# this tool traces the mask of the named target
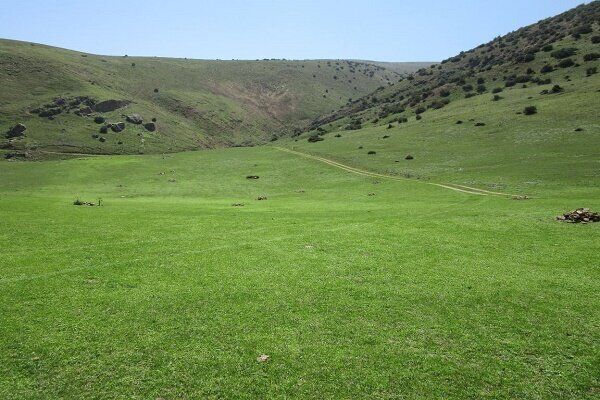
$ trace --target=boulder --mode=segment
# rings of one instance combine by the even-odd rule
[[[154,122],[150,122],[145,124],[144,123],[144,127],[147,131],[151,132],[154,132],[156,130],[156,126]]]
[[[121,122],[118,122],[118,123],[110,125],[111,130],[116,133],[122,132],[125,128],[125,123]]]
[[[132,102],[128,100],[107,100],[98,103],[93,106],[94,110],[98,112],[104,113],[114,111],[121,108],[126,106]]]
[[[26,129],[27,129],[25,125],[21,123],[19,123],[16,125],[7,132],[5,136],[9,139],[11,138],[20,137],[24,137]]]
[[[133,114],[126,117],[126,121],[133,124],[142,124],[143,120],[141,116],[138,114]]]

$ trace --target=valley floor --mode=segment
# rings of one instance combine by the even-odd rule
[[[461,192],[413,180],[396,180],[348,171],[337,166],[270,147],[193,152],[162,156],[104,156],[45,162],[0,162],[0,398],[137,398],[141,399],[230,398],[597,398],[600,392],[598,334],[600,330],[599,226],[558,223],[553,216],[580,206],[600,208],[599,188],[594,186],[535,188],[532,200],[516,201],[508,197]],[[101,197],[102,207],[73,206],[74,199],[95,202]],[[369,165],[344,165],[368,173]],[[270,356],[266,363],[256,361],[262,354]]]

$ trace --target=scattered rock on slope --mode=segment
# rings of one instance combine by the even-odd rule
[[[145,124],[144,123],[144,127],[147,131],[151,132],[154,132],[156,130],[156,126],[154,122],[150,122]]]
[[[140,124],[142,124],[143,120],[141,116],[138,114],[133,114],[126,117],[127,122],[139,125]]]
[[[25,130],[27,129],[25,125],[21,123],[18,123],[5,134],[6,138],[11,139],[9,138],[21,137],[25,136]]]

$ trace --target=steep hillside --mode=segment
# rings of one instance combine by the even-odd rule
[[[318,155],[344,164],[382,173],[414,179],[457,184],[526,195],[543,195],[541,187],[558,191],[568,187],[578,190],[599,185],[598,160],[600,156],[600,60],[600,2],[593,2],[495,40],[430,68],[423,69],[389,87],[383,88],[313,122],[312,130],[281,144],[301,152]]]
[[[273,135],[284,135],[307,121],[398,79],[403,71],[401,64],[394,64],[393,70],[365,62],[334,60],[291,61],[284,60],[232,61],[97,56],[30,43],[0,40],[0,131],[3,135],[17,123],[23,123],[27,129],[23,138],[15,138],[1,146],[11,149],[43,149],[47,150],[98,153],[122,153],[159,152],[220,146],[251,145],[272,139]],[[125,117],[137,114],[142,118],[142,124],[128,123]],[[110,124],[125,122],[125,129],[115,134]],[[413,71],[423,65],[408,63],[403,70]],[[96,104],[118,99],[120,102]]]
[[[595,1],[589,4],[580,6],[564,13],[510,33],[437,64],[419,70],[407,77],[402,77],[387,88],[381,87],[371,94],[353,101],[334,112],[314,120],[311,126],[315,128],[346,118],[341,124],[351,120],[354,126],[403,122],[405,118],[423,113],[428,110],[443,108],[451,102],[480,95],[487,96],[517,90],[527,87],[548,85],[562,81],[584,78],[591,80],[597,72],[600,49],[600,1]]]

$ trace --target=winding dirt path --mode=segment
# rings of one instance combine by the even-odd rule
[[[454,191],[475,195],[487,196],[488,195],[506,197],[514,196],[513,195],[500,192],[495,192],[471,187],[463,185],[453,184],[446,184],[430,182],[426,182],[395,176],[381,174],[360,169],[343,164],[326,158],[304,153],[286,148],[273,146],[275,149],[292,154],[319,161],[349,172],[360,175],[399,181],[408,181],[431,185]]]

